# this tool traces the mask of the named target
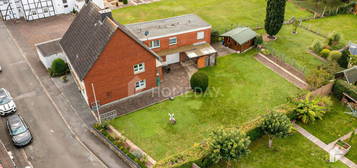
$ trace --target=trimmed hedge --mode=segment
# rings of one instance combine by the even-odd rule
[[[341,99],[343,97],[343,93],[345,93],[352,97],[353,99],[357,100],[357,86],[351,85],[346,82],[347,81],[341,80],[337,80],[334,85],[333,88],[333,92],[335,96],[339,99]]]
[[[199,71],[195,73],[194,73],[191,78],[190,81],[191,87],[193,90],[194,91],[198,93],[202,93],[206,91],[208,87],[208,75],[206,73]]]

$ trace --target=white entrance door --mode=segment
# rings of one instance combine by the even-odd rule
[[[167,64],[171,64],[178,63],[180,60],[180,54],[179,53],[175,53],[175,54],[166,55],[166,62]]]

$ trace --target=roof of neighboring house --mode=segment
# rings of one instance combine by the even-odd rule
[[[235,41],[241,45],[254,38],[257,36],[257,33],[251,29],[247,27],[239,27],[220,35],[223,37],[230,37],[235,40]]]
[[[191,32],[196,30],[200,30],[210,28],[212,26],[198,16],[194,14],[188,14],[186,15],[185,15],[173,17],[162,19],[145,22],[142,22],[124,25],[141,40],[144,41],[148,38],[148,39],[152,39],[169,36],[173,35],[180,34],[187,32]],[[149,32],[150,33],[146,36],[145,37],[145,32]]]
[[[105,17],[103,21],[103,15],[101,15],[101,9],[97,5],[90,1],[91,2],[86,3],[80,11],[61,40],[60,41],[61,47],[65,52],[67,56],[72,67],[80,79],[84,79],[84,78],[94,64],[117,29],[119,29],[122,31],[144,48],[154,56],[160,60],[160,57],[158,56],[138,39],[128,30],[122,25],[107,17]]]
[[[355,44],[351,42],[349,44],[349,51],[351,55],[357,55],[357,44]]]
[[[343,73],[345,78],[347,82],[353,84],[357,82],[357,66],[353,66],[353,67],[342,71],[337,73],[338,74],[339,74]]]
[[[58,40],[53,40],[45,42],[38,44],[36,44],[37,49],[42,53],[42,56],[46,57],[56,54],[61,53],[63,52],[61,47],[59,43],[60,39],[56,39]]]

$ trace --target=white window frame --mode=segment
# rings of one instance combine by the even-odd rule
[[[151,48],[160,48],[160,44],[161,46],[160,42],[161,44],[160,40],[154,40],[152,41],[151,42]],[[155,42],[158,42],[158,45],[155,45]]]
[[[135,84],[135,90],[141,90],[146,88],[146,80],[139,80],[141,81],[137,81]]]
[[[177,37],[173,37],[169,38],[169,45],[176,45],[177,43]],[[173,43],[171,43],[171,40],[175,40],[175,42]]]
[[[205,32],[203,31],[199,31],[201,32],[197,32],[197,40],[201,40],[205,38]]]
[[[134,74],[136,74],[140,73],[145,72],[145,64],[143,63],[138,63],[140,64],[136,64],[133,66],[134,72]]]

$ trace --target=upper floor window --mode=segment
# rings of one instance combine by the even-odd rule
[[[159,48],[160,46],[160,40],[155,40],[151,41],[151,48]]]
[[[134,67],[134,74],[144,72],[145,71],[145,67],[144,63],[139,63],[141,64],[135,64]]]
[[[204,32],[197,32],[197,40],[201,40],[204,39],[204,34],[205,36]]]
[[[141,80],[137,82],[136,81],[135,88],[137,90],[138,90],[146,88],[146,80]]]
[[[177,38],[175,37],[173,37],[169,39],[169,45],[173,45],[177,44]]]

